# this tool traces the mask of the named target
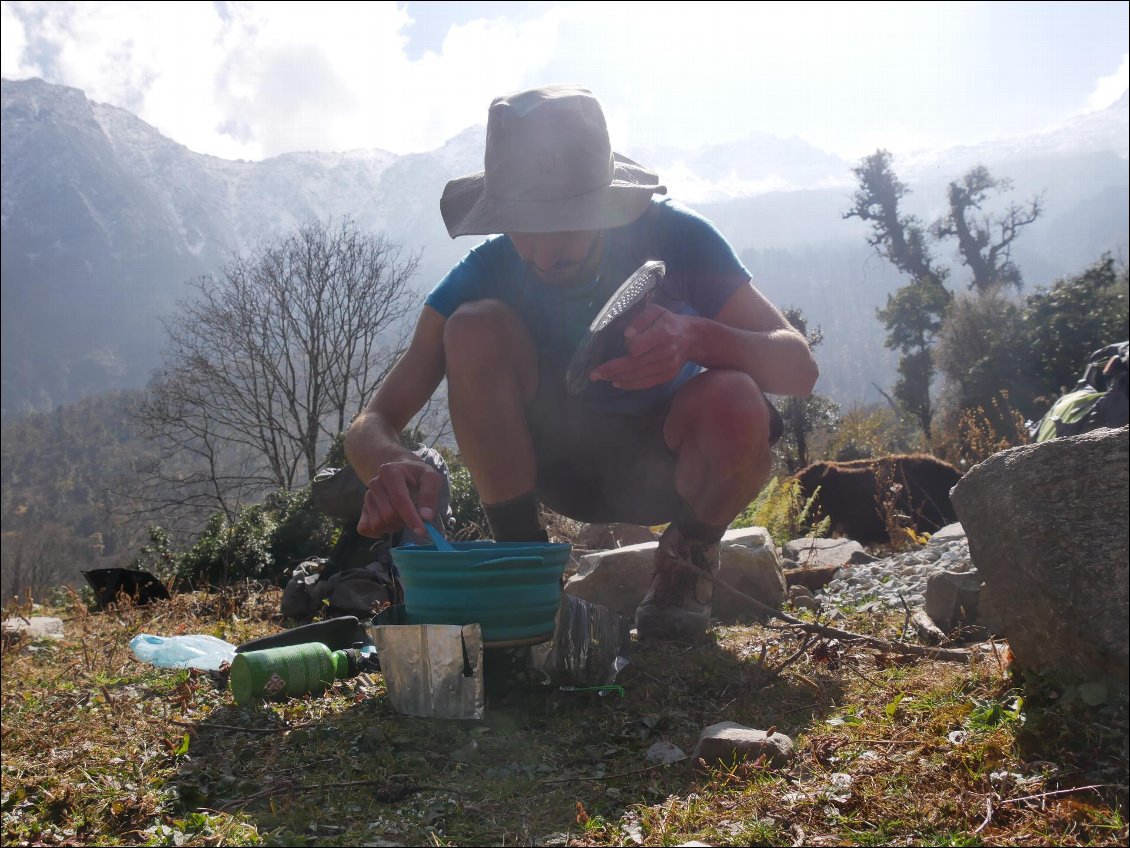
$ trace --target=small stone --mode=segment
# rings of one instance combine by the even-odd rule
[[[672,743],[662,740],[654,743],[647,751],[645,755],[648,761],[655,763],[669,764],[687,759],[686,753],[680,748]]]
[[[480,748],[477,741],[473,740],[472,741],[450,753],[450,759],[455,762],[466,763],[470,763],[474,761],[478,758],[480,752]]]
[[[742,760],[756,760],[764,755],[772,767],[783,767],[791,761],[794,751],[794,741],[786,735],[775,731],[770,734],[763,730],[752,729],[733,722],[721,722],[704,728],[692,755],[696,767],[700,767],[699,760],[703,761],[708,768],[720,763],[727,764]]]

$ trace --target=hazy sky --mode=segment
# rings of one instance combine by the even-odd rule
[[[603,101],[617,149],[671,145],[690,148],[733,140],[755,132],[799,138],[851,159],[882,146],[897,152],[981,141],[1043,129],[1115,101],[1128,86],[1128,2],[1071,3],[726,3],[282,2],[2,2],[2,74],[10,80],[34,76],[83,89],[91,100],[122,106],[195,151],[231,158],[258,159],[289,151],[382,148],[399,153],[433,149],[469,125],[485,123],[487,106],[499,94],[548,82],[577,82],[589,88]]]

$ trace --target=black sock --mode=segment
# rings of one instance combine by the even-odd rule
[[[483,503],[483,508],[489,522],[495,542],[535,541],[540,542],[548,541],[548,535],[540,523],[537,495],[533,491],[496,505]]]
[[[728,526],[724,525],[720,526],[709,524],[700,520],[688,506],[685,505],[675,523],[677,529],[684,539],[698,542],[713,543],[720,541]]]

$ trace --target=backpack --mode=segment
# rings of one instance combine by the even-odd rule
[[[307,622],[320,613],[329,616],[352,615],[368,620],[380,607],[403,603],[403,591],[391,557],[391,549],[405,541],[426,544],[430,541],[415,538],[402,530],[378,539],[364,538],[355,529],[361,515],[367,486],[349,465],[339,468],[329,468],[319,472],[311,482],[311,503],[317,509],[344,522],[337,542],[328,557],[307,560],[294,569],[284,589],[280,611],[285,617]],[[449,470],[439,451],[419,445],[415,453],[438,470],[445,479],[438,499],[437,512],[444,526],[449,526],[452,519]]]
[[[1105,346],[1091,354],[1083,376],[1074,390],[1057,400],[1043,418],[1031,428],[1033,439],[1037,443],[1087,432],[1103,427],[1118,428],[1125,426],[1130,418],[1130,393],[1128,389],[1128,357],[1130,342]]]

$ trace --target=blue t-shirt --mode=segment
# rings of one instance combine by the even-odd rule
[[[464,302],[494,298],[511,306],[520,315],[539,353],[541,372],[564,375],[573,352],[600,308],[631,273],[648,260],[663,260],[667,271],[653,302],[674,312],[713,318],[737,289],[752,279],[728,242],[709,221],[671,199],[655,200],[640,218],[625,226],[605,231],[601,263],[592,282],[568,287],[543,283],[521,258],[506,235],[492,236],[469,252],[428,295],[425,302],[447,319]],[[618,390],[607,382],[594,382],[585,393],[585,402],[624,412],[643,412],[669,400],[676,388],[702,369],[690,362],[672,382],[644,390]]]

